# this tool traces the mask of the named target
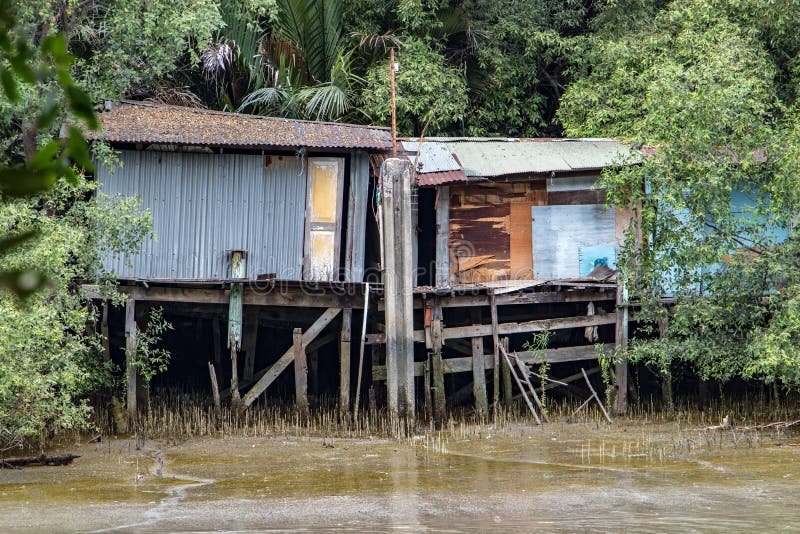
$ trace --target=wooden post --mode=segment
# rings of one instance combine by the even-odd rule
[[[617,393],[614,404],[614,410],[617,415],[621,415],[625,414],[627,410],[628,378],[628,365],[627,358],[623,356],[627,349],[628,339],[628,321],[629,315],[627,297],[627,291],[621,282],[617,288],[616,337],[616,351],[618,356],[615,366],[615,371],[617,386]]]
[[[512,381],[512,375],[511,377],[512,370],[509,363],[506,358],[501,358],[501,364],[502,382],[503,400],[504,404],[507,408],[511,407],[513,398]],[[501,338],[501,345],[507,354],[508,352],[509,342],[507,337]]]
[[[349,417],[350,411],[350,389],[351,345],[351,335],[352,309],[347,308],[343,310],[342,321],[342,325],[340,337],[340,373],[339,396],[339,405],[340,417],[344,418]]]
[[[674,410],[674,406],[672,382],[671,370],[667,368],[660,372],[660,381],[662,393],[662,400],[663,406],[667,413],[671,414]],[[666,338],[669,321],[669,317],[662,317],[658,319],[659,338],[663,339]]]
[[[484,418],[488,412],[488,404],[485,377],[484,346],[482,337],[475,337],[471,339],[472,345],[472,362],[473,384],[473,392],[475,400],[475,410],[479,418]]]
[[[490,290],[490,303],[491,325],[491,330],[493,341],[493,410],[496,417],[499,408],[500,382],[499,348],[498,319],[496,300],[494,292]]]
[[[423,370],[423,385],[424,399],[425,415],[426,421],[433,421],[433,409],[431,391],[431,360],[430,355],[427,355]]]
[[[450,199],[449,186],[441,186],[437,188],[436,211],[436,249],[435,268],[436,266],[435,281],[436,287],[449,287],[450,283],[449,272],[450,272],[449,259],[449,203]]]
[[[295,386],[296,406],[299,412],[304,415],[308,414],[307,380],[307,365],[305,349],[303,345],[303,334],[301,328],[294,328],[293,333],[294,369],[295,377]]]
[[[434,420],[437,427],[442,425],[446,416],[445,412],[446,404],[444,380],[444,367],[442,357],[442,348],[444,343],[443,334],[442,310],[440,301],[436,297],[432,311],[431,326],[431,338],[432,344],[431,361],[431,365],[433,384],[433,408]]]
[[[381,177],[382,193],[382,208],[384,235],[384,280],[387,374],[387,395],[390,418],[404,418],[409,423],[413,423],[415,408],[414,380],[413,313],[413,228],[411,200],[411,161],[398,159],[387,159],[384,164],[384,172]]]
[[[231,404],[234,409],[241,408],[242,403],[238,385],[238,362],[237,353],[241,350],[242,334],[243,290],[243,283],[232,283],[230,291],[228,330],[228,345],[231,355]],[[245,253],[241,251],[231,251],[231,278],[243,278],[245,274]]]
[[[135,320],[135,300],[132,296],[127,298],[125,312],[126,364],[127,390],[127,411],[130,419],[134,419],[137,413],[137,389],[138,373],[134,363],[136,355],[136,338],[137,326]]]
[[[244,320],[245,325],[244,330],[244,336],[242,341],[243,345],[243,349],[245,357],[243,369],[243,379],[247,381],[251,381],[253,377],[257,344],[258,330],[258,311],[253,308]]]
[[[212,320],[212,334],[214,357],[214,365],[217,367],[221,367],[222,363],[221,348],[220,339],[221,341],[221,333],[220,322],[218,317],[214,317]]]
[[[212,390],[212,394],[215,411],[219,412],[221,408],[221,404],[219,388],[215,368],[213,362],[208,362],[209,371]]]
[[[111,361],[110,352],[109,329],[108,319],[109,311],[109,304],[108,300],[103,300],[102,308],[101,331],[102,336],[103,358],[105,362]]]

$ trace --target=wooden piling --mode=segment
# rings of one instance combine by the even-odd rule
[[[627,292],[621,281],[617,289],[616,303],[617,305],[616,318],[616,347],[615,351],[618,356],[615,365],[615,371],[617,386],[617,393],[614,404],[614,410],[617,415],[621,415],[626,413],[628,403],[627,399],[628,391],[628,363],[627,358],[623,356],[628,344],[628,322],[629,316]]]
[[[106,363],[111,361],[110,352],[109,327],[108,317],[109,315],[109,300],[103,300],[102,308],[101,329],[103,353],[103,359]]]
[[[408,160],[388,159],[384,164],[381,178],[382,196],[382,215],[384,259],[383,272],[385,307],[387,375],[387,398],[390,417],[394,418],[401,417],[413,423],[415,408],[414,380],[413,313],[413,230],[411,198],[411,164]]]
[[[343,418],[349,417],[350,411],[350,384],[351,352],[351,335],[352,309],[346,307],[342,313],[342,324],[340,336],[340,373],[339,396],[339,406],[340,416]]]
[[[134,419],[137,413],[137,389],[138,373],[134,363],[136,356],[136,334],[137,328],[135,320],[135,298],[129,297],[126,302],[125,315],[126,362],[127,394],[127,411],[130,419]]]
[[[480,418],[484,418],[488,412],[488,404],[485,377],[484,346],[482,337],[475,337],[471,339],[472,349],[473,392],[475,400],[475,407],[476,413]]]
[[[219,389],[218,382],[214,365],[212,362],[208,362],[209,371],[212,391],[212,395],[215,411],[219,412],[221,408],[221,402]]]
[[[431,353],[431,362],[433,398],[433,409],[434,421],[438,427],[444,422],[446,415],[445,411],[446,407],[445,389],[444,382],[444,367],[442,358],[443,336],[442,310],[440,302],[436,298],[432,312],[431,327],[431,340],[432,344]]]
[[[502,386],[503,398],[503,402],[507,409],[511,407],[513,398],[512,381],[512,369],[510,368],[510,364],[507,358],[501,358],[501,365]],[[507,354],[508,352],[509,342],[508,337],[503,337],[501,340],[501,346]]]
[[[308,412],[307,379],[307,365],[305,349],[303,345],[303,333],[301,328],[295,328],[293,331],[294,372],[295,376],[295,388],[296,406],[299,412],[305,416]]]
[[[496,417],[499,408],[500,390],[500,376],[499,347],[498,318],[495,293],[491,290],[490,297],[491,331],[493,343],[493,412]]]

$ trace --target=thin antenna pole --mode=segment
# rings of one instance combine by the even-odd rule
[[[397,143],[396,120],[396,102],[395,79],[395,61],[394,50],[393,46],[390,50],[390,76],[391,98],[391,104],[392,122],[391,126],[392,136],[392,155],[397,156]]]

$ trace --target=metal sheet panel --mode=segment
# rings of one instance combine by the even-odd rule
[[[596,175],[589,175],[585,176],[572,176],[549,178],[547,180],[546,186],[548,192],[578,191],[595,189],[598,176]]]
[[[368,153],[359,151],[352,154],[350,161],[350,189],[348,205],[348,219],[346,241],[346,247],[345,282],[362,282],[364,277],[366,226],[367,211],[368,207],[370,164]],[[349,265],[347,260],[349,256]]]
[[[144,242],[140,253],[128,258],[106,258],[104,262],[106,268],[122,277],[154,279],[212,279],[229,277],[228,251],[234,249],[248,251],[246,276],[253,278],[260,273],[275,273],[278,278],[299,280],[301,276],[305,196],[305,174],[302,161],[292,157],[272,157],[265,168],[265,158],[257,155],[122,151],[120,158],[124,166],[112,175],[104,165],[98,165],[96,176],[104,193],[141,197],[143,207],[152,213],[155,237]]]
[[[447,143],[447,145],[460,162],[466,175],[470,177],[488,177],[515,174],[561,172],[602,168],[624,161],[632,156],[632,152],[622,144],[613,140],[501,140],[497,141],[460,141]]]
[[[425,141],[421,143],[417,141],[403,141],[402,145],[405,150],[414,154],[408,156],[409,160],[417,165],[417,172],[420,174],[460,170],[461,166],[454,157],[446,143],[431,142]]]
[[[580,248],[585,247],[614,244],[615,240],[615,209],[606,209],[604,205],[560,205],[556,206],[533,206],[531,211],[533,220],[533,261],[536,279],[559,279],[576,278],[580,276]]]

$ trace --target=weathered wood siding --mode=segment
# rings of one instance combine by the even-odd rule
[[[601,209],[605,199],[605,190],[595,188],[596,176],[572,176],[566,177],[544,178],[513,182],[481,182],[449,186],[449,275],[451,284],[513,279],[521,280],[576,277],[580,275],[580,248],[595,245],[612,245],[618,248],[631,217],[631,210],[617,210],[608,214]],[[532,218],[532,209],[538,206],[552,206],[551,216],[570,224],[561,229],[543,224],[538,229]],[[602,227],[602,239],[593,241],[592,226]],[[577,212],[590,215],[588,220],[584,217],[577,220],[569,218]],[[591,235],[584,240],[579,234],[587,232]],[[575,248],[574,253],[566,252],[564,248]],[[587,210],[583,206],[598,206],[593,210]]]

